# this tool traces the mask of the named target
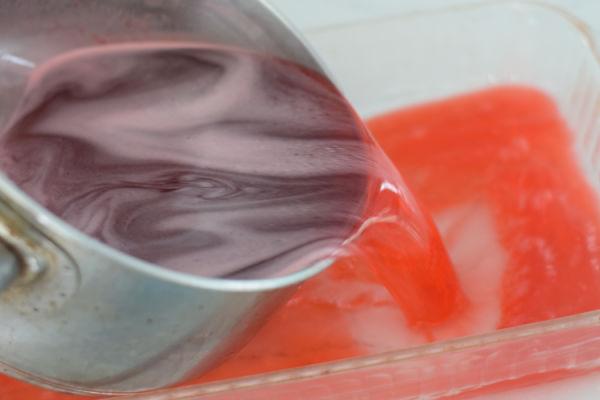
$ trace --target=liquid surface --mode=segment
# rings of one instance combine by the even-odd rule
[[[398,349],[425,343],[430,339],[441,340],[599,308],[596,260],[597,239],[594,233],[600,225],[596,197],[577,165],[572,148],[572,136],[551,99],[536,90],[516,87],[501,87],[399,111],[371,119],[367,125],[416,193],[431,210],[458,273],[458,278],[469,301],[462,311],[425,331],[413,328],[391,295],[381,284],[363,257],[348,257],[307,282],[239,354],[202,378],[201,382],[229,378]],[[51,400],[71,397],[44,391],[0,376],[1,386],[16,398],[38,395]],[[507,363],[523,357],[523,348],[516,348],[514,357],[507,357]],[[446,304],[445,297],[432,295],[433,304]],[[388,201],[383,197],[371,205],[376,209]],[[365,223],[363,230],[366,242],[372,238]],[[403,285],[410,287],[412,281],[403,276]],[[487,370],[488,379],[494,380],[494,371]],[[387,257],[384,246],[381,257]]]
[[[360,221],[366,198],[368,175],[368,146],[364,144],[365,131],[344,99],[330,83],[320,75],[284,61],[234,49],[207,46],[158,44],[106,46],[64,54],[38,67],[31,76],[23,102],[8,131],[2,138],[1,162],[3,171],[20,187],[45,207],[78,229],[115,248],[142,259],[173,269],[203,276],[245,278],[259,278],[286,274],[330,256],[355,230]]]

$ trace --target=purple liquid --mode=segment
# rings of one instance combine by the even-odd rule
[[[368,160],[363,128],[346,101],[328,81],[320,75],[284,61],[239,50],[193,44],[157,44],[117,45],[76,51],[51,60],[34,70],[20,108],[2,137],[1,166],[5,174],[34,199],[74,227],[119,250],[164,267],[202,276],[252,278],[282,275],[307,266],[335,252],[360,223],[365,202]]]

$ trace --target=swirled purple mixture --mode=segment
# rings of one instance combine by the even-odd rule
[[[231,48],[192,44],[156,44],[112,45],[66,53],[37,67],[29,81],[21,106],[2,136],[1,165],[4,173],[29,195],[72,226],[119,250],[164,267],[202,276],[246,278],[268,277],[290,273],[333,254],[359,224],[364,206],[369,163],[362,126],[343,97],[327,79],[311,71],[282,60]]]

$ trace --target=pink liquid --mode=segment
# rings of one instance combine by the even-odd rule
[[[490,224],[487,229],[494,235],[497,249],[480,254],[475,262],[484,263],[495,258],[501,270],[497,288],[500,312],[497,328],[503,328],[565,316],[600,308],[600,218],[597,196],[587,182],[578,164],[572,148],[573,136],[550,98],[536,89],[505,87],[463,96],[422,107],[390,113],[369,121],[369,128],[418,196],[440,221],[454,218],[450,214],[462,207],[464,213],[443,230],[450,249],[464,224],[477,213],[477,209],[485,209]]]
[[[21,105],[7,132],[2,137],[1,166],[10,179],[45,207],[80,230],[117,249],[161,266],[197,275],[246,279],[283,275],[312,264],[336,251],[359,223],[366,199],[368,146],[364,144],[365,131],[344,99],[324,77],[288,62],[240,50],[196,44],[157,44],[106,46],[64,54],[38,67],[33,73]]]

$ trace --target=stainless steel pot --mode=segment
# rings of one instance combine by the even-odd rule
[[[81,233],[54,216],[27,196],[4,177],[0,176],[0,363],[0,372],[40,385],[75,393],[116,393],[158,388],[195,376],[240,347],[274,309],[291,295],[299,283],[328,266],[330,259],[291,275],[271,279],[235,281],[195,277],[167,270],[116,251]],[[298,37],[266,4],[259,0],[8,0],[0,2],[0,124],[7,120],[21,95],[31,67],[67,50],[106,43],[158,40],[195,40],[233,45],[275,55],[323,72],[318,63]]]

